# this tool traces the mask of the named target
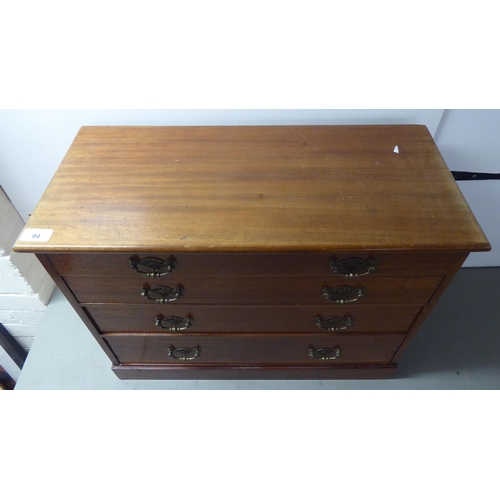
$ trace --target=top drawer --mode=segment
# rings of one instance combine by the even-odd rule
[[[95,254],[52,254],[48,256],[61,276],[106,276],[125,277],[139,274],[151,278],[169,274],[187,276],[302,276],[349,275],[360,276],[364,275],[389,276],[444,275],[464,257],[463,253],[447,252],[421,253],[406,253],[397,252],[371,253],[359,252],[330,254],[324,253],[295,253],[182,253],[173,255],[161,253],[136,255],[121,253]]]

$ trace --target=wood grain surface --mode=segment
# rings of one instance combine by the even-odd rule
[[[15,251],[40,252],[82,251],[89,252],[132,251],[204,252],[225,251],[245,252],[361,250],[489,250],[489,245],[425,126],[415,125],[389,125],[381,126],[161,127],[82,127],[27,224],[28,228],[52,229],[53,233],[48,242],[17,241]]]
[[[175,253],[176,267],[168,277],[174,279],[183,279],[187,277],[212,277],[301,276],[306,277],[331,275],[340,276],[330,270],[329,261],[334,257],[342,259],[353,257],[377,260],[377,268],[369,275],[376,276],[419,276],[446,275],[457,261],[462,261],[467,254],[463,252],[397,252],[369,253],[357,250],[349,253],[336,252],[328,253],[306,253],[302,252],[282,253],[269,253],[263,252],[253,253]],[[137,254],[127,253],[96,254],[88,253],[50,254],[49,258],[54,266],[62,276],[102,276],[126,277],[141,276],[129,267],[129,258],[133,256],[140,258],[152,256],[165,260],[172,255],[158,252]]]
[[[91,315],[102,333],[119,332],[133,332],[166,333],[162,328],[155,326],[155,318],[161,316],[165,317],[174,316],[185,318],[189,316],[193,318],[192,326],[185,333],[226,332],[304,332],[315,333],[323,331],[316,326],[316,317],[349,316],[353,317],[353,326],[347,329],[348,333],[365,332],[406,332],[421,310],[421,306],[411,305],[338,305],[264,306],[183,305],[175,302],[166,305],[148,304],[135,305],[129,304],[92,304],[84,307]]]
[[[355,279],[328,276],[312,278],[252,277],[233,277],[229,278],[207,277],[187,277],[179,281],[176,276],[145,280],[139,276],[128,278],[105,278],[90,276],[68,276],[64,278],[80,303],[124,303],[149,304],[153,301],[141,295],[143,287],[150,291],[161,285],[174,289],[178,287],[182,289],[182,296],[174,302],[178,304],[318,304],[327,305],[333,302],[323,296],[323,287],[364,287],[363,296],[357,299],[357,304],[405,304],[426,304],[442,280],[441,276],[421,277],[363,277]],[[162,297],[153,293],[153,299]],[[348,298],[356,297],[355,293]]]
[[[351,337],[339,335],[303,335],[281,336],[256,335],[218,336],[182,336],[110,335],[104,337],[122,363],[173,363],[187,366],[208,363],[271,363],[275,362],[290,363],[306,363],[313,366],[320,365],[333,366],[352,363],[389,363],[403,340],[403,336],[365,336]],[[193,361],[177,361],[168,355],[168,348],[171,346],[177,349],[183,347],[191,349],[200,347],[200,357]],[[341,352],[339,359],[329,360],[319,360],[309,356],[309,348],[319,349],[326,348],[334,349],[340,346]]]

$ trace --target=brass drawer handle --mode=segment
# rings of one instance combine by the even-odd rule
[[[368,260],[352,257],[354,258],[348,258],[341,260],[334,258],[329,261],[330,268],[333,272],[349,278],[365,276],[375,271],[378,262],[374,259],[368,259]]]
[[[169,274],[176,268],[176,259],[172,257],[165,260],[155,257],[146,257],[141,259],[134,256],[129,259],[129,267],[136,272],[148,276],[146,277],[155,278]]]
[[[326,286],[322,288],[323,296],[328,299],[338,304],[343,304],[356,302],[364,296],[365,287],[358,287],[354,288],[349,286],[341,286],[333,288]]]
[[[155,319],[155,326],[156,326],[165,330],[175,332],[184,330],[188,329],[192,326],[193,320],[192,316],[188,316],[184,318],[176,316],[170,316],[166,317],[158,316]]]
[[[316,325],[318,328],[330,331],[336,331],[345,330],[353,326],[353,318],[350,316],[343,317],[335,316],[324,318],[319,315],[316,319]]]
[[[340,347],[330,348],[320,348],[316,349],[312,347],[308,349],[309,357],[313,357],[319,360],[333,360],[339,358],[341,355],[341,351]]]
[[[194,360],[200,356],[201,352],[201,348],[198,346],[194,348],[190,348],[184,347],[176,348],[173,346],[168,347],[168,356],[180,361],[189,361]]]
[[[159,303],[163,304],[175,301],[182,297],[183,293],[183,289],[180,285],[174,288],[167,286],[160,285],[160,286],[151,287],[145,286],[141,287],[141,295],[146,299]]]

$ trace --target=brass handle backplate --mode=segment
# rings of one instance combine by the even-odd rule
[[[352,303],[357,301],[364,296],[365,287],[358,287],[354,288],[349,286],[341,286],[333,288],[326,286],[322,288],[323,296],[328,299],[335,303],[340,304]]]
[[[163,304],[175,301],[182,297],[183,293],[183,289],[180,285],[174,288],[167,286],[162,285],[153,287],[145,286],[141,287],[141,294],[144,298],[155,302]]]
[[[175,332],[185,330],[191,327],[194,319],[190,316],[184,318],[176,316],[170,316],[166,317],[158,316],[155,319],[155,326],[163,329],[168,331]]]
[[[176,260],[174,257],[170,257],[164,260],[156,257],[146,257],[141,259],[138,257],[134,256],[129,259],[129,267],[136,272],[148,276],[146,277],[155,278],[169,274],[176,268]]]
[[[319,360],[333,360],[339,358],[341,354],[341,350],[338,346],[334,348],[320,348],[316,349],[312,347],[308,349],[309,357],[313,357]]]
[[[353,318],[350,316],[343,317],[335,316],[324,318],[319,315],[316,319],[316,325],[318,328],[330,331],[336,331],[345,330],[353,326]]]
[[[373,272],[377,267],[377,261],[374,259],[363,259],[354,257],[352,258],[348,258],[341,260],[334,258],[329,261],[330,270],[335,273],[349,278],[365,276]]]
[[[194,348],[190,348],[184,347],[176,348],[173,346],[168,347],[168,356],[180,361],[189,361],[194,360],[200,356],[201,352],[201,348],[198,346]]]

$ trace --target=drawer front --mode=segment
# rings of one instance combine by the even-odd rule
[[[267,363],[276,363],[322,365],[337,365],[371,363],[389,363],[405,337],[390,335],[378,335],[349,337],[341,335],[236,335],[183,336],[179,335],[130,335],[116,334],[103,336],[121,363],[134,363],[145,364],[150,363],[194,365],[212,363],[224,364]]]
[[[219,277],[226,276],[321,276],[341,276],[330,269],[338,263],[355,257],[364,261],[349,261],[350,267],[337,266],[338,272],[345,273],[351,268],[355,274],[369,274],[375,276],[416,276],[445,275],[463,254],[446,252],[424,253],[368,253],[358,252],[329,254],[325,253],[186,253],[174,255],[149,252],[143,255],[121,254],[50,254],[49,258],[61,276],[106,276],[125,277],[150,271],[152,266],[159,266],[160,272],[166,272],[171,258],[175,260],[174,268],[168,276],[194,276],[198,277],[207,276]],[[376,261],[376,270],[369,271],[370,267],[367,263],[372,260]],[[157,260],[143,260],[152,256]],[[148,277],[142,273],[143,279]],[[132,264],[128,261],[132,257]]]
[[[130,332],[163,333],[174,331],[185,331],[186,333],[231,332],[297,332],[312,333],[331,331],[327,328],[338,328],[350,333],[367,332],[406,332],[421,310],[419,306],[360,305],[340,306],[211,306],[201,305],[185,306],[174,303],[162,305],[153,304],[149,305],[93,304],[85,307],[102,332]]]
[[[381,277],[344,278],[340,277],[291,278],[247,277],[220,278],[216,277],[186,277],[182,279],[177,275],[155,279],[145,280],[139,276],[128,278],[77,276],[68,276],[64,279],[80,303],[122,303],[139,304],[171,302],[186,304],[329,304],[341,301],[350,303],[367,304],[426,304],[443,278],[439,276]]]

